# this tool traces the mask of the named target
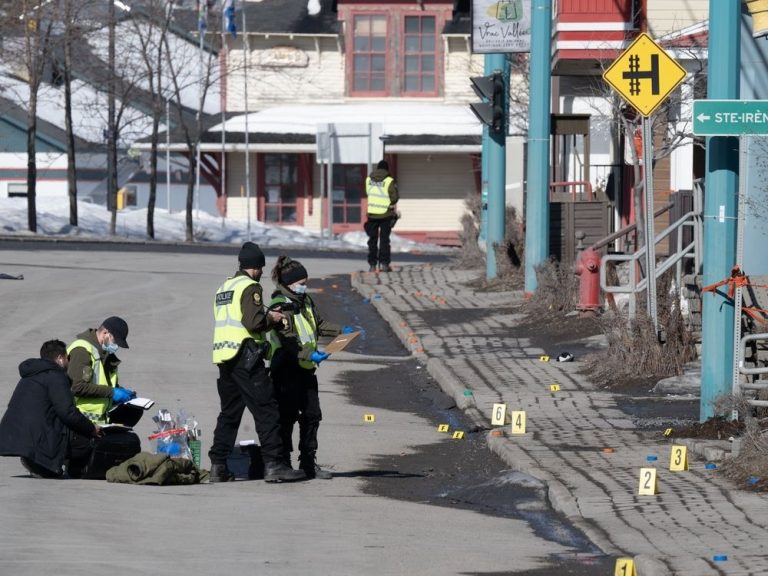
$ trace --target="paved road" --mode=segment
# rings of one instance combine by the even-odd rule
[[[547,569],[553,557],[575,557],[581,550],[540,536],[541,530],[527,521],[454,507],[432,506],[416,501],[380,497],[370,491],[371,481],[392,458],[416,457],[417,447],[441,445],[448,451],[451,445],[427,417],[378,402],[366,407],[348,397],[350,373],[363,387],[390,371],[396,376],[414,369],[413,360],[401,353],[376,356],[340,353],[322,366],[324,421],[321,431],[321,463],[331,463],[338,477],[329,482],[315,481],[282,486],[251,482],[183,487],[139,487],[78,480],[58,481],[28,479],[16,459],[0,458],[0,574],[146,575],[181,571],[190,573],[327,574],[520,574]],[[15,369],[21,359],[34,355],[43,339],[71,340],[77,332],[117,313],[129,321],[131,350],[122,351],[121,382],[156,401],[156,408],[189,410],[202,423],[205,454],[217,411],[214,367],[210,364],[211,296],[214,289],[235,266],[235,255],[160,253],[129,251],[16,250],[0,244],[0,273],[25,275],[22,281],[0,280],[0,378],[0,406],[5,406],[18,376]],[[309,269],[344,275],[360,268],[360,260],[336,257],[303,259]],[[253,423],[246,417],[238,438],[254,438]],[[135,428],[144,439],[154,428],[147,417]],[[363,423],[363,414],[375,410],[376,424]]]

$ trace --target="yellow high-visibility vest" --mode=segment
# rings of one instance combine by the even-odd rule
[[[234,357],[239,350],[244,340],[251,338],[258,342],[265,341],[262,334],[249,332],[242,324],[241,298],[246,288],[258,282],[246,275],[242,275],[228,278],[218,289],[215,296],[213,308],[215,321],[213,339],[213,350],[212,359],[214,364],[220,364]]]
[[[69,355],[76,348],[84,348],[89,354],[91,358],[91,366],[93,373],[92,383],[101,386],[106,386],[114,388],[118,382],[118,376],[116,371],[110,373],[108,379],[98,348],[88,341],[83,339],[77,339],[66,348]],[[111,397],[83,397],[75,396],[75,405],[82,413],[92,421],[98,423],[106,423],[106,415],[111,406],[112,402]]]
[[[292,329],[298,336],[303,350],[309,349],[312,352],[317,350],[317,323],[311,305],[311,301],[307,298],[299,314],[285,314],[288,320]],[[268,335],[270,347],[270,358],[273,357],[274,353],[281,345],[276,329],[271,329]],[[318,365],[310,360],[299,359],[298,362],[301,367],[307,369],[313,369]],[[285,295],[278,295],[271,300],[270,305],[288,302],[289,300]]]
[[[366,178],[366,192],[368,201],[367,214],[380,215],[386,214],[390,206],[389,186],[394,180],[391,176],[387,176],[383,181],[373,181],[370,176]]]

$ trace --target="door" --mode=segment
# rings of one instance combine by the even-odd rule
[[[340,233],[362,229],[363,220],[367,205],[364,189],[365,185],[366,171],[364,165],[334,165],[333,172],[332,196],[333,200],[333,233]]]
[[[261,165],[259,171],[260,178],[259,187],[260,207],[258,219],[268,224],[287,225],[303,225],[302,212],[299,205],[299,193],[300,189],[299,174],[299,156],[295,154],[277,154],[268,153],[259,156]]]

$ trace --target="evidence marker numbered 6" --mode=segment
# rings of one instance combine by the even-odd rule
[[[506,404],[502,403],[494,403],[493,406],[491,418],[491,425],[505,425],[506,412],[507,408]]]

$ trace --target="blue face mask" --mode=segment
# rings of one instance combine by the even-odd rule
[[[109,343],[111,344],[104,344],[102,345],[102,349],[109,354],[113,354],[116,353],[119,348],[117,344],[113,343]]]
[[[302,295],[306,293],[306,285],[304,284],[296,284],[288,288],[294,293],[300,295]]]

